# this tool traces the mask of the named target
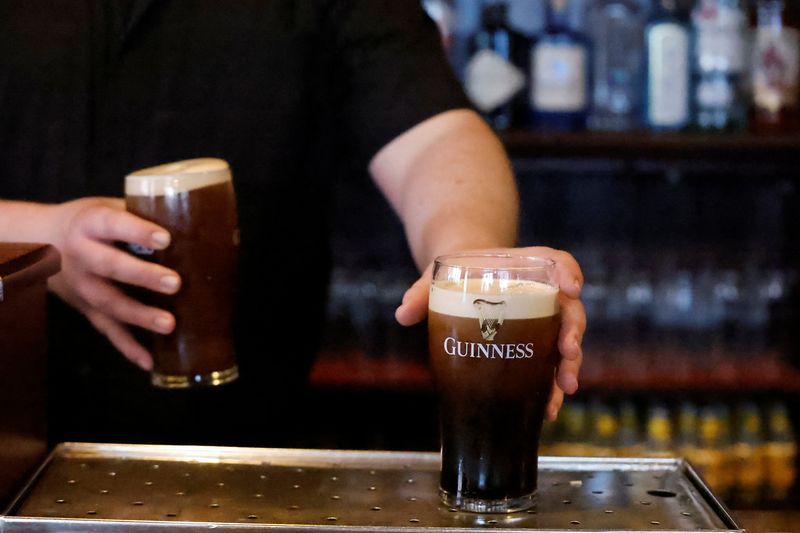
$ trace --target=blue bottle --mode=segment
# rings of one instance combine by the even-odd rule
[[[546,26],[531,47],[531,75],[529,101],[529,122],[534,128],[565,131],[585,129],[590,100],[590,46],[587,37],[571,28],[568,19],[568,0],[548,0]]]
[[[487,122],[496,130],[503,130],[522,124],[526,108],[526,96],[529,42],[525,36],[511,29],[507,20],[507,3],[503,0],[493,0],[482,4],[480,27],[471,40],[469,46],[470,60],[465,69],[464,82],[465,89],[472,102],[482,113]]]
[[[682,130],[690,123],[690,36],[687,24],[678,14],[675,0],[659,0],[645,29],[645,78],[646,82],[644,123],[650,128],[656,130]]]

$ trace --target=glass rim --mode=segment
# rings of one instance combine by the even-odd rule
[[[553,259],[533,255],[517,254],[505,252],[460,252],[458,253],[446,254],[438,256],[434,260],[435,265],[440,266],[487,270],[544,270],[556,267],[556,263]],[[459,259],[481,259],[479,258],[494,259],[516,259],[520,260],[531,261],[531,265],[509,266],[469,265],[462,264],[455,262],[450,262]]]

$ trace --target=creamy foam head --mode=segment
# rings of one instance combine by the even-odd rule
[[[125,177],[125,195],[130,196],[158,196],[186,192],[196,189],[226,182],[231,180],[231,173],[228,163],[222,159],[210,158],[199,158],[164,164],[136,171]]]
[[[505,301],[505,310],[504,315],[506,319],[528,319],[552,316],[558,313],[557,288],[545,283],[528,280],[507,280],[493,279],[490,283],[480,279],[470,279],[466,283],[443,280],[435,282],[431,289],[429,304],[429,310],[439,313],[467,318],[480,318],[477,306],[474,304],[475,300],[488,300],[492,302]]]

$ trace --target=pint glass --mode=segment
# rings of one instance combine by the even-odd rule
[[[154,359],[152,382],[155,386],[167,388],[222,385],[238,378],[232,336],[233,307],[239,238],[235,198],[230,169],[224,160],[204,158],[171,163],[137,171],[127,176],[125,181],[126,205],[128,211],[162,226],[171,233],[171,245],[163,251],[132,246],[131,251],[144,260],[157,262],[178,272],[182,280],[181,290],[173,296],[138,290],[136,296],[146,303],[172,312],[176,319],[176,328],[170,335],[147,333],[141,340],[150,349]]]
[[[533,507],[536,493],[539,437],[546,407],[553,385],[558,356],[557,341],[560,322],[553,262],[547,259],[504,254],[459,254],[439,257],[435,262],[429,304],[429,351],[438,397],[441,435],[442,467],[440,485],[441,499],[449,507],[472,512],[513,512]]]

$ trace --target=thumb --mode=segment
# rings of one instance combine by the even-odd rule
[[[410,326],[418,323],[426,318],[428,309],[428,300],[431,280],[432,264],[425,271],[422,275],[405,293],[401,304],[397,309],[395,313],[395,318],[401,325]]]

